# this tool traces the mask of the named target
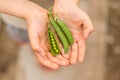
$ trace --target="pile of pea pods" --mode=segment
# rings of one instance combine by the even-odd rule
[[[62,45],[64,49],[64,53],[67,54],[69,50],[69,45],[70,47],[73,43],[74,42],[73,37],[70,31],[67,26],[62,20],[57,17],[54,18],[52,12],[52,8],[49,8],[48,12],[48,16],[50,20],[50,22],[48,25],[48,39],[49,41],[51,54],[54,56],[56,56],[60,54],[60,48],[58,42],[54,33],[52,30],[51,28],[50,30],[50,24],[51,24],[53,28],[57,34],[58,38],[62,44]]]

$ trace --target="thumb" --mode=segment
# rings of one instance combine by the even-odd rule
[[[94,28],[92,23],[88,15],[86,14],[84,15],[83,24],[83,28],[84,38],[87,39],[91,32],[92,33],[94,30]]]

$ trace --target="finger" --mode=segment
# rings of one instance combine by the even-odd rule
[[[85,15],[83,21],[83,27],[84,33],[83,31],[85,39],[87,39],[91,32],[93,32],[94,28],[92,23],[88,15]]]
[[[69,47],[69,52],[65,54],[64,51],[64,50],[61,43],[59,41],[60,50],[62,54],[62,55],[65,59],[69,59],[70,55],[70,49]]]
[[[54,69],[58,69],[59,68],[59,64],[58,66],[57,64],[53,62],[48,59],[46,58],[48,57],[42,57],[39,53],[35,53],[37,58],[41,64],[49,68]]]
[[[78,42],[78,53],[79,51],[78,56],[78,60],[79,62],[83,62],[85,51],[86,47],[85,42],[86,41],[82,40]]]
[[[72,46],[72,53],[70,59],[70,64],[75,64],[77,61],[78,51],[78,47],[76,41]]]
[[[52,56],[51,53],[48,52],[47,55],[48,55],[48,59],[49,59],[57,64],[62,66],[66,66],[67,64],[65,58],[64,60],[62,59],[57,58]]]
[[[66,65],[69,65],[69,61],[62,56],[63,55],[59,55],[55,57],[58,58],[62,60],[66,61]]]
[[[64,49],[61,50],[61,52],[63,56],[65,59],[69,59],[70,57],[71,49],[69,47],[69,52],[67,53],[64,52]]]

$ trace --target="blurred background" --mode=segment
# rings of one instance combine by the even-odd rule
[[[87,49],[85,58],[84,62],[80,64],[76,64],[69,67],[61,67],[58,71],[54,72],[47,72],[42,69],[39,65],[36,59],[33,54],[29,45],[19,45],[14,42],[10,37],[5,28],[5,24],[2,17],[0,22],[1,22],[0,31],[0,80],[120,80],[120,0],[81,0],[80,4],[80,8],[86,12],[90,17],[94,25],[95,29],[93,33],[89,38],[87,42]],[[41,2],[41,6],[46,6],[46,0]],[[52,5],[52,3],[49,4]]]

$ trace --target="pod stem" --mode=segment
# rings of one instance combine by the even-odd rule
[[[52,16],[52,8],[51,6],[48,10],[48,16]]]

